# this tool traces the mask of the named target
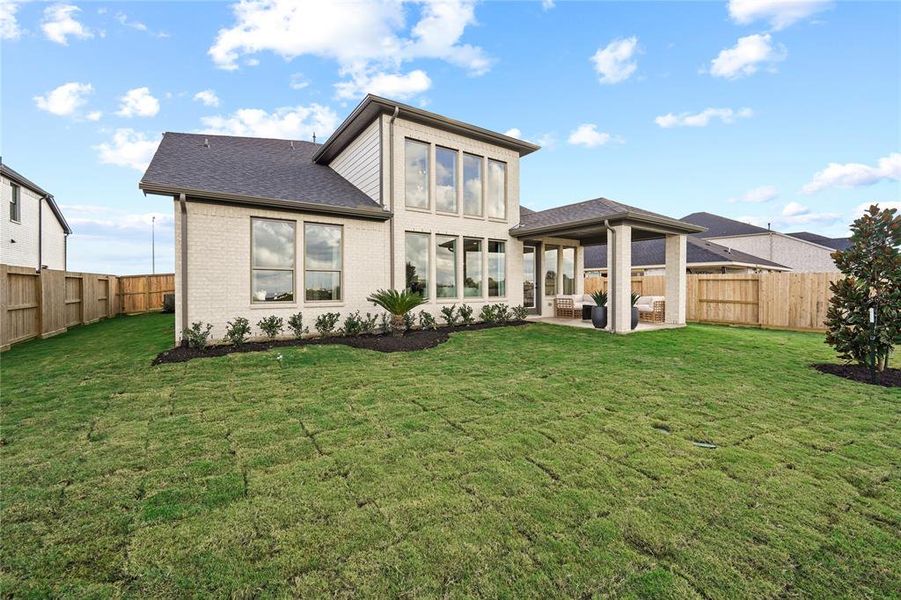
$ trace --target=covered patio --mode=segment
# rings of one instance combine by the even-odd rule
[[[603,198],[578,203],[536,212],[526,209],[522,211],[520,224],[510,230],[510,235],[523,241],[524,257],[530,252],[534,254],[534,296],[533,319],[557,319],[552,308],[559,292],[578,299],[584,295],[584,246],[606,244],[608,253],[608,331],[620,334],[632,333],[631,270],[632,241],[665,239],[665,311],[661,325],[668,328],[684,326],[686,310],[686,235],[701,232],[704,228],[662,215]],[[567,288],[568,261],[559,258],[557,249],[574,249],[575,258],[571,285]],[[524,286],[529,286],[529,273],[524,273]],[[524,269],[528,269],[529,261],[524,260]]]

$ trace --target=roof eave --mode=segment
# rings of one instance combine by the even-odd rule
[[[559,232],[560,237],[565,237],[564,233],[568,230],[600,223],[607,221],[613,223],[628,221],[634,223],[648,225],[658,229],[671,230],[671,233],[684,234],[700,233],[706,230],[706,228],[663,216],[655,216],[629,211],[625,211],[602,217],[593,217],[562,223],[537,227],[514,227],[509,230],[510,236],[518,238],[539,235],[554,235],[554,232]]]
[[[307,202],[263,197],[248,196],[168,186],[142,181],[137,186],[146,194],[170,196],[177,196],[181,194],[195,198],[251,206],[262,206],[283,209],[300,212],[311,212],[321,214],[330,214],[376,220],[389,220],[392,215],[391,211],[378,208],[350,207],[344,207]]]
[[[312,157],[313,161],[321,164],[330,162],[338,154],[364,129],[381,114],[393,114],[396,108],[399,116],[472,138],[516,151],[521,157],[541,149],[538,145],[467,123],[446,117],[408,105],[370,94],[368,94],[361,102],[322,145]]]

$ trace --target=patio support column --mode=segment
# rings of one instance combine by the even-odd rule
[[[580,243],[575,249],[575,268],[574,272],[575,276],[575,293],[581,297],[584,293],[584,247]]]
[[[665,237],[665,287],[666,291],[665,302],[665,319],[666,324],[684,325],[686,313],[686,236],[682,234],[672,234]]]
[[[611,328],[614,333],[629,333],[631,329],[631,266],[631,253],[632,229],[630,225],[613,225],[613,243],[607,245],[613,247],[613,253],[612,262],[607,262],[610,267],[609,272],[613,279],[608,284],[610,288],[608,302],[613,304],[609,309]]]

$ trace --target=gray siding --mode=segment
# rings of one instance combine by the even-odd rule
[[[329,164],[331,168],[375,201],[380,202],[380,151],[379,120],[377,119],[368,127]]]

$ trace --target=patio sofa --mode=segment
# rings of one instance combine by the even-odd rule
[[[657,323],[662,323],[665,318],[665,296],[641,296],[635,304],[639,312],[639,320],[642,321]]]
[[[554,317],[564,317],[578,319],[584,318],[583,311],[583,306],[595,306],[596,304],[592,297],[588,294],[579,295],[578,293],[571,295],[559,295],[555,297],[554,306]]]

